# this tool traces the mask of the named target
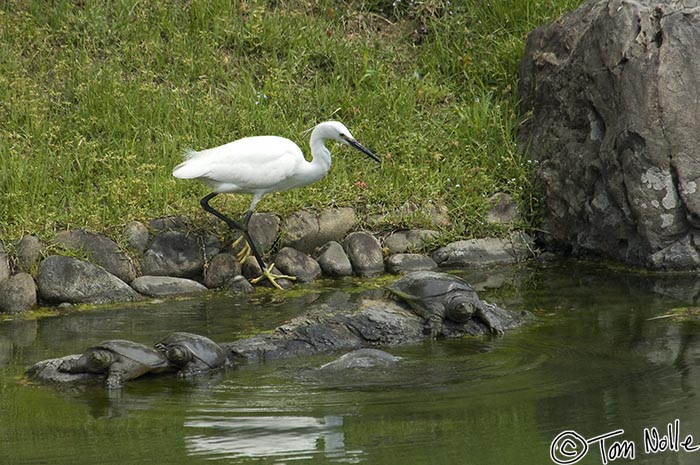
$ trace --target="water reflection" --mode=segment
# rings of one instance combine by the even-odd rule
[[[305,416],[237,416],[217,415],[212,411],[205,415],[194,416],[185,422],[186,431],[196,429],[197,433],[188,433],[185,439],[188,452],[194,455],[204,455],[213,459],[245,457],[254,458],[277,456],[286,459],[312,459],[320,455],[343,462],[359,462],[362,451],[346,451],[343,430],[343,418],[339,416],[327,416],[320,418]]]

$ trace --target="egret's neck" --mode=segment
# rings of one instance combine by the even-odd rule
[[[314,169],[318,169],[321,177],[329,170],[331,163],[331,157],[330,152],[325,145],[325,138],[321,137],[315,129],[310,136],[310,146],[312,158],[311,164]]]

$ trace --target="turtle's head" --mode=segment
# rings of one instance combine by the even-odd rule
[[[165,354],[166,358],[173,364],[177,366],[182,366],[186,364],[192,360],[192,352],[187,348],[180,345],[172,345],[166,349]]]
[[[475,302],[473,293],[456,292],[446,297],[444,302],[445,308],[445,317],[458,323],[464,323],[471,319],[476,310]]]
[[[101,373],[111,365],[115,360],[115,355],[111,350],[98,349],[94,349],[83,355],[86,360],[86,368],[91,372]]]

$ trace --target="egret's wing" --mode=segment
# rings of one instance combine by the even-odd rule
[[[256,136],[242,139],[214,148],[186,154],[187,159],[175,168],[172,174],[176,177],[186,179],[199,179],[211,185],[220,192],[250,192],[258,190],[278,190],[273,187],[279,185],[295,173],[301,163],[305,162],[302,152],[296,144],[285,138],[274,136]]]

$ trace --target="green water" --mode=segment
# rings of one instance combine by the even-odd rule
[[[78,352],[90,344],[108,338],[126,338],[149,343],[175,329],[197,332],[221,341],[235,340],[263,328],[271,328],[318,302],[342,303],[360,297],[352,281],[343,281],[337,287],[309,286],[303,295],[275,293],[244,299],[217,293],[204,298],[103,308],[34,321],[0,322],[0,464],[176,464],[303,463],[422,464],[550,464],[551,441],[568,429],[587,439],[620,429],[625,433],[606,441],[606,449],[615,439],[635,445],[635,459],[622,458],[608,463],[700,464],[700,452],[670,451],[645,454],[643,429],[655,427],[664,435],[668,423],[678,419],[681,441],[690,433],[700,438],[700,343],[698,325],[690,321],[649,318],[667,313],[672,308],[690,305],[700,281],[691,277],[658,278],[572,263],[463,273],[466,278],[483,287],[482,297],[507,308],[529,310],[537,316],[537,322],[499,338],[472,338],[390,348],[403,362],[390,369],[328,375],[315,369],[332,357],[313,357],[237,369],[190,384],[165,376],[136,380],[116,394],[98,388],[77,392],[59,392],[22,381],[21,372],[37,360]],[[603,464],[598,443],[592,443],[581,464]]]

